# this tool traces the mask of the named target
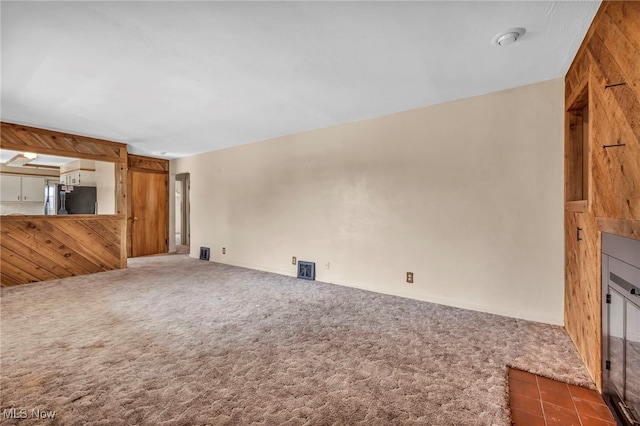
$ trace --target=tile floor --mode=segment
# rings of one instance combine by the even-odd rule
[[[615,426],[616,422],[601,396],[597,391],[584,388],[549,379],[516,369],[509,369],[509,383],[510,403],[513,426]]]

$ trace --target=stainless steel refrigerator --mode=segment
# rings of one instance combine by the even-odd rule
[[[56,182],[49,181],[45,187],[45,195],[44,214],[48,215],[67,214],[96,214],[97,193],[96,187],[82,186],[74,186],[72,191],[67,191],[63,190],[63,186]]]

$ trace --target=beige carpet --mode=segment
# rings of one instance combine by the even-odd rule
[[[1,289],[1,408],[56,410],[56,419],[43,423],[71,425],[164,425],[242,425],[249,424],[272,425],[508,425],[507,386],[507,365],[577,384],[590,385],[590,380],[565,331],[558,327],[458,309],[337,286],[222,265],[176,255],[130,260],[130,269]],[[32,424],[5,418],[2,424]]]
[[[188,245],[183,245],[177,244],[176,246],[176,250],[175,254],[189,254],[190,252],[190,246]]]

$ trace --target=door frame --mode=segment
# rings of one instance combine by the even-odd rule
[[[181,186],[181,203],[180,208],[181,212],[180,235],[181,233],[180,241],[180,245],[190,245],[190,173],[187,172],[174,175],[176,184]]]

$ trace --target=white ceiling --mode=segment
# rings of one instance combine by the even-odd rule
[[[70,158],[57,156],[46,155],[38,154],[36,158],[32,161],[28,163],[32,166],[38,165],[47,166],[51,166],[58,167],[62,165],[75,160],[74,158]],[[7,161],[19,154],[25,154],[21,151],[17,151],[2,149],[0,149],[0,163],[4,164]]]
[[[597,1],[344,2],[0,2],[2,62],[1,120],[129,143],[130,152],[172,158],[363,119],[510,88],[564,76],[601,2]],[[517,43],[502,48],[491,44],[492,37],[512,27],[524,27],[528,31]]]

